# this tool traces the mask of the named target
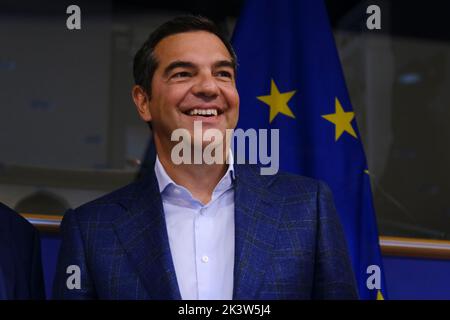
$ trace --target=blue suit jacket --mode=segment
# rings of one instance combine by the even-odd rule
[[[234,299],[340,299],[357,298],[355,283],[344,237],[333,203],[330,191],[324,184],[304,177],[280,173],[273,176],[260,176],[259,168],[246,165],[235,165],[235,236]],[[54,285],[54,299],[181,299],[171,255],[160,194],[155,174],[147,174],[143,179],[92,202],[66,213],[62,223],[62,242]],[[78,265],[81,271],[81,288],[69,290],[66,285],[67,276],[66,270],[69,265]]]
[[[41,262],[40,239],[37,230],[27,221],[15,212],[4,205],[0,203],[0,299],[45,299],[45,294],[42,267]]]

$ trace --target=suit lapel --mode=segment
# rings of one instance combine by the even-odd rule
[[[272,176],[260,176],[259,172],[255,172],[248,166],[240,166],[236,166],[235,213],[235,254],[233,299],[257,299],[262,285],[267,267],[270,263],[271,255],[273,248],[281,213],[281,207],[280,203],[282,198],[270,192],[270,186],[274,179]]]
[[[150,297],[158,300],[181,299],[170,249],[163,208],[158,185],[154,174],[148,174],[137,187],[136,196],[133,203],[128,209],[126,214],[121,216],[113,222],[115,231],[125,250],[131,262],[135,267]]]

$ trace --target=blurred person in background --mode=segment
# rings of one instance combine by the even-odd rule
[[[38,231],[25,219],[8,207],[0,203],[0,299],[4,300],[23,299],[45,299],[45,292],[41,259],[40,239]]]

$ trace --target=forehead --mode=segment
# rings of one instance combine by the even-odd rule
[[[204,31],[194,31],[171,35],[161,40],[156,46],[154,52],[156,58],[160,65],[163,66],[177,60],[187,61],[195,63],[213,63],[219,60],[231,60],[231,56],[223,42],[214,34]]]

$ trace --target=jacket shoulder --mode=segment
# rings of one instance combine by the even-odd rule
[[[316,195],[323,189],[327,194],[329,192],[329,188],[323,181],[308,177],[283,171],[279,171],[273,175],[261,175],[260,166],[247,165],[245,168],[242,168],[246,173],[240,176],[244,176],[247,183],[270,190],[270,192],[278,195],[284,197],[296,196],[309,194]]]
[[[319,180],[301,175],[284,172],[279,172],[276,176],[275,185],[279,188],[283,189],[284,192],[292,191],[292,193],[298,193],[299,191],[302,193],[314,192],[314,193],[318,191],[322,185],[325,185],[325,183]]]
[[[13,234],[19,238],[25,235],[34,235],[36,230],[31,223],[30,223],[23,217],[15,211],[11,209],[4,204],[0,203],[0,225],[4,227],[8,227]]]
[[[69,216],[76,216],[77,220],[81,222],[86,221],[96,221],[100,222],[106,220],[111,221],[119,214],[131,206],[136,196],[136,191],[138,190],[141,183],[140,181],[136,181],[122,187],[84,204],[74,209],[70,209],[65,213],[64,217]]]

